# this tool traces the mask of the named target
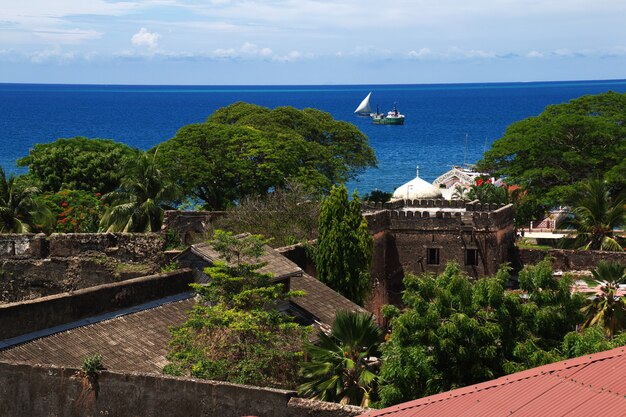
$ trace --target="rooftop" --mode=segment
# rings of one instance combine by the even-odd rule
[[[435,416],[439,417],[508,416],[626,416],[626,346],[611,350],[551,364],[509,375],[497,379],[420,399],[379,410],[372,410],[359,417],[376,417],[380,416],[407,417]]]
[[[103,356],[104,365],[110,370],[159,373],[167,363],[168,344],[171,338],[169,327],[183,324],[187,318],[186,312],[190,310],[194,304],[193,296],[181,301],[170,302],[155,307],[93,323],[86,320],[82,326],[38,338],[22,344],[0,351],[0,361],[9,361],[36,364],[51,364],[76,368],[80,368],[85,357],[98,353]]]

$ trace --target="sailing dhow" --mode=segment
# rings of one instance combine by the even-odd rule
[[[354,113],[364,116],[370,116],[371,112],[370,101],[370,97],[372,93],[370,92],[360,104],[357,108]]]

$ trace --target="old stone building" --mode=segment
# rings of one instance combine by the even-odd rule
[[[406,273],[442,272],[449,261],[456,261],[471,277],[480,277],[494,274],[501,264],[512,261],[515,236],[513,221],[514,210],[512,205],[481,204],[477,201],[469,202],[457,200],[433,199],[418,199],[414,200],[397,200],[389,203],[369,205],[364,206],[364,214],[375,242],[372,276],[374,287],[373,295],[368,308],[378,314],[381,306],[390,303],[397,304],[400,300],[402,288],[402,279]]]

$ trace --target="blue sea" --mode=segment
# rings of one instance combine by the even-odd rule
[[[390,191],[414,177],[416,166],[420,166],[420,176],[430,182],[454,165],[475,163],[497,138],[501,137],[510,123],[541,113],[547,105],[566,102],[579,96],[610,91],[626,92],[626,80],[605,81],[457,84],[291,86],[159,86],[0,84],[0,165],[8,172],[23,173],[25,168],[16,168],[16,160],[27,155],[33,144],[51,142],[58,138],[80,136],[92,138],[109,138],[146,150],[174,136],[177,130],[186,124],[202,122],[217,109],[240,100],[268,107],[289,106],[300,108],[313,107],[331,113],[334,118],[352,123],[367,135],[379,161],[378,168],[368,170],[348,186],[363,193],[376,189]],[[372,92],[371,104],[386,112],[396,103],[400,112],[407,116],[404,126],[373,125],[370,120],[352,113],[368,92]]]

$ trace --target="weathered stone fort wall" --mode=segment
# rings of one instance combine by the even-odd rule
[[[0,303],[13,302],[55,294],[151,274],[159,270],[161,257],[164,246],[164,238],[159,234],[90,233],[92,234],[53,234],[49,236],[42,234],[0,234]]]
[[[468,202],[453,200],[432,199],[428,200],[411,200],[386,203],[369,204],[364,206],[364,215],[375,241],[373,263],[371,270],[373,293],[367,305],[368,310],[378,313],[384,304],[400,304],[403,287],[402,280],[406,273],[442,272],[449,261],[456,261],[469,276],[478,277],[494,274],[501,264],[512,261],[515,237],[513,223],[514,208],[510,205],[482,204],[478,202]],[[467,261],[467,250],[476,251],[477,261],[474,265]],[[428,259],[428,250],[437,250],[437,262]]]
[[[78,370],[48,366],[38,366],[0,362],[0,415],[4,417],[45,417],[49,416],[80,417],[106,416],[111,417],[185,417],[196,416],[235,417],[248,416],[271,417],[349,417],[364,413],[364,409],[296,398],[296,392],[231,384],[222,382],[185,379],[148,374],[102,371],[92,385]]]

